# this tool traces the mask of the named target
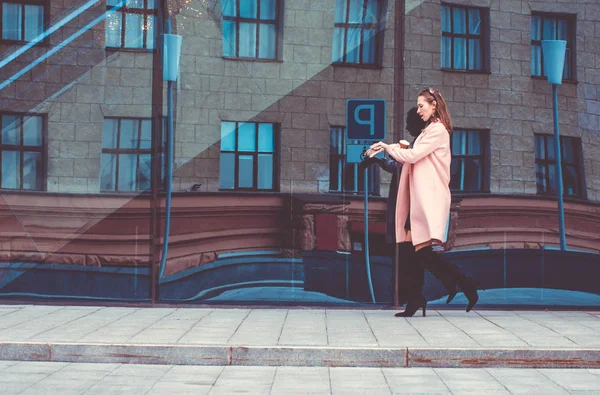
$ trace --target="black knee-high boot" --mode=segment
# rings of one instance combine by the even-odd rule
[[[440,255],[433,251],[431,247],[425,247],[416,253],[421,256],[420,262],[422,262],[423,266],[442,282],[448,291],[449,295],[447,302],[448,303],[453,299],[456,293],[456,285],[458,285],[468,300],[468,305],[466,311],[469,312],[475,305],[479,298],[477,292],[478,285],[476,281],[469,277],[465,277],[457,266],[443,259]]]
[[[407,304],[405,311],[395,314],[396,317],[412,317],[421,307],[423,310],[423,316],[426,316],[426,300],[422,294],[422,288],[424,281],[424,269],[418,258],[417,254],[414,251],[414,247],[410,243],[410,251],[412,251],[405,259],[407,278],[404,283],[406,287]]]

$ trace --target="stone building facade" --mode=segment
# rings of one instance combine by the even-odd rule
[[[223,187],[223,122],[274,124],[272,163],[273,175],[265,190],[305,193],[328,193],[332,188],[332,128],[345,126],[345,101],[350,98],[381,98],[387,101],[387,140],[401,137],[403,113],[413,106],[418,91],[425,86],[437,86],[448,102],[457,130],[481,132],[475,192],[536,195],[540,189],[536,180],[535,134],[552,134],[552,98],[545,78],[532,76],[532,16],[566,18],[572,59],[569,81],[559,87],[561,133],[581,145],[574,165],[581,189],[578,198],[600,201],[600,152],[598,71],[600,6],[596,1],[546,2],[482,0],[424,1],[360,1],[364,14],[362,22],[352,25],[353,2],[304,0],[267,2],[277,8],[272,17],[276,40],[272,59],[260,59],[261,43],[256,46],[258,52],[249,56],[230,55],[224,41],[239,42],[244,36],[225,38],[224,26],[254,25],[260,32],[265,21],[259,16],[249,24],[233,8],[227,12],[228,2],[194,0],[167,2],[174,31],[183,36],[180,76],[176,88],[174,191],[204,191],[237,190]],[[44,122],[43,157],[36,171],[43,172],[40,190],[59,193],[140,192],[149,187],[149,145],[147,130],[142,131],[136,147],[107,146],[106,119],[131,120],[151,120],[154,132],[159,134],[166,111],[165,84],[161,78],[161,51],[154,48],[160,40],[150,38],[162,28],[163,2],[134,0],[121,9],[117,0],[108,0],[109,4],[70,0],[44,2],[45,24],[50,34],[40,44],[27,48],[27,40],[2,40],[3,60],[0,111],[4,114],[40,113]],[[480,70],[470,71],[453,64],[442,68],[443,36],[455,44],[462,38],[455,22],[445,34],[443,10],[458,10],[462,6],[470,19],[470,10],[478,10],[480,28],[464,40],[480,39]],[[336,30],[351,34],[351,26],[376,29],[374,61],[334,61]],[[132,170],[114,158],[126,152],[121,149],[133,149],[137,168]],[[141,24],[140,37],[126,29],[134,25],[133,14]],[[381,173],[381,194],[386,195],[389,177]],[[243,170],[240,152],[236,152],[236,171]],[[119,188],[118,174],[129,179],[129,184]],[[348,45],[364,46],[364,38]],[[260,178],[259,164],[255,168],[254,178]],[[395,12],[398,6],[404,7],[404,14]],[[348,15],[339,13],[343,3]],[[455,168],[458,175],[470,171]],[[253,162],[261,155],[254,151]]]

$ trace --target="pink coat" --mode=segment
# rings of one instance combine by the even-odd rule
[[[402,149],[397,145],[393,145],[389,155],[396,160],[404,164],[400,177],[396,209],[396,242],[402,242],[409,241],[408,234],[404,227],[410,211],[411,235],[412,242],[415,246],[430,241],[444,243],[445,239],[451,201],[451,194],[449,190],[451,154],[449,133],[441,121],[430,124],[417,138],[412,149]]]

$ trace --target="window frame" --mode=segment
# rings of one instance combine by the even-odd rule
[[[444,44],[440,43],[440,67],[441,71],[470,73],[475,74],[490,74],[491,38],[490,7],[471,6],[442,2],[440,5],[440,14],[443,6],[449,7],[451,12],[450,23],[451,32],[443,32],[441,20],[442,16],[440,15],[440,25],[441,41],[445,37],[450,37],[451,41],[451,46],[450,50],[451,58],[451,67],[443,67],[441,63]],[[482,66],[480,70],[468,69],[469,57],[468,43],[471,38],[480,40],[481,44],[481,62]],[[465,38],[466,42],[466,62],[467,68],[463,69],[454,67],[454,38]],[[480,11],[482,25],[480,29],[480,35],[473,35],[469,33],[468,24],[468,15],[469,9],[476,9]],[[465,29],[467,33],[454,33],[454,22],[453,13],[455,8],[466,9],[466,24]]]
[[[222,58],[228,60],[252,61],[257,62],[282,62],[283,50],[283,32],[284,6],[284,0],[275,0],[275,20],[264,20],[260,19],[260,12],[261,0],[255,0],[257,9],[256,19],[243,17],[240,16],[240,0],[230,0],[235,1],[236,11],[236,16],[227,16],[222,13],[221,17],[223,21],[231,21],[235,23],[236,36],[235,49],[235,56],[224,55],[222,47],[221,50]],[[241,23],[250,23],[256,25],[256,32],[255,57],[245,57],[239,56],[240,26]],[[275,54],[274,58],[259,58],[260,44],[260,24],[271,25],[275,25]],[[224,30],[222,27],[221,40],[223,40],[223,34]]]
[[[121,31],[121,46],[117,47],[107,45],[107,34],[108,30],[105,26],[105,49],[108,51],[121,51],[144,52],[152,52],[157,49],[158,39],[157,29],[158,21],[158,12],[159,0],[154,0],[154,8],[148,8],[148,0],[144,0],[144,8],[131,8],[126,4],[120,7],[116,5],[108,5],[108,1],[106,4],[106,11],[107,17],[109,12],[117,13],[122,15],[120,33]],[[126,20],[126,14],[133,14],[142,15],[144,19],[144,27],[147,23],[147,17],[151,15],[154,16],[154,47],[150,49],[147,46],[147,29],[143,29],[143,47],[139,48],[129,47],[125,46]],[[106,16],[105,21],[106,25],[108,19]]]
[[[454,127],[452,134],[458,132],[478,132],[481,144],[480,148],[481,154],[479,155],[457,154],[455,155],[452,149],[452,135],[450,137],[451,159],[452,160],[464,158],[479,158],[481,163],[481,180],[482,180],[480,189],[476,191],[455,189],[451,189],[452,194],[470,195],[484,193],[490,193],[491,163],[490,129],[466,128]],[[467,139],[467,152],[468,150],[468,137]],[[450,182],[450,187],[452,183]]]
[[[22,6],[24,11],[25,5],[33,5],[42,6],[44,14],[43,19],[43,24],[42,28],[45,33],[49,27],[49,18],[50,6],[48,1],[42,0],[0,0],[0,42],[4,44],[26,44],[35,42],[25,40],[25,12],[22,13],[22,28],[21,35],[24,39],[20,40],[5,39],[2,37],[3,25],[3,4],[5,3],[18,4]],[[34,43],[38,44],[48,44],[48,37],[44,36],[42,40]]]
[[[334,21],[333,31],[335,36],[335,28],[343,28],[345,33],[343,43],[342,60],[334,61],[330,61],[333,66],[357,67],[364,68],[382,68],[383,60],[384,39],[383,35],[384,31],[384,24],[382,16],[384,15],[387,2],[383,0],[376,0],[379,4],[379,12],[376,23],[350,23],[350,0],[340,0],[346,2],[346,10],[345,21],[341,23]],[[349,29],[358,27],[361,29],[361,35],[358,58],[360,62],[347,62],[347,57],[348,53],[346,36]],[[363,63],[364,36],[364,29],[376,29],[376,33],[373,37],[374,41],[375,53],[374,57],[375,61],[372,63]],[[363,21],[366,19],[367,4],[368,0],[361,0],[363,3],[363,13],[362,17]],[[332,58],[334,49],[332,37]],[[337,8],[337,1],[335,0],[335,6]]]
[[[103,148],[104,141],[102,140],[100,163],[102,163],[102,157],[104,154],[111,155],[116,155],[115,166],[115,190],[102,189],[102,166],[100,165],[99,173],[100,192],[104,194],[130,194],[151,193],[151,186],[144,190],[139,189],[139,167],[141,155],[150,155],[152,164],[152,135],[151,136],[151,144],[149,148],[126,149],[116,148]],[[123,154],[134,154],[137,158],[137,169],[135,182],[136,188],[132,190],[119,190],[119,156]],[[142,121],[150,121],[151,125],[150,129],[152,134],[154,130],[154,119],[150,117],[105,117],[102,124],[104,129],[104,121],[109,120],[118,120],[118,127],[116,139],[117,147],[120,145],[121,125],[121,120],[128,120],[139,121],[138,130],[138,144],[141,144]],[[159,165],[161,172],[165,171],[163,185],[167,178],[166,171],[166,163],[163,164],[162,155],[159,155]],[[168,143],[166,136],[166,124],[164,124],[162,129],[164,133],[163,136],[163,141],[165,145],[165,154],[167,151],[166,146]],[[152,182],[152,169],[150,169],[150,186]],[[162,145],[159,149],[159,154],[163,154]],[[103,129],[102,131],[102,139],[103,137]]]
[[[219,167],[219,186],[218,190],[221,192],[280,192],[280,170],[279,168],[281,151],[280,146],[280,132],[281,126],[279,123],[271,122],[247,121],[240,121],[222,120],[221,125],[226,122],[231,123],[235,123],[235,137],[236,145],[235,150],[223,150],[221,146],[221,138],[219,141],[219,161],[222,153],[227,153],[234,154],[234,184],[233,188],[222,188],[220,183],[221,171]],[[261,152],[258,151],[259,142],[258,124],[270,124],[273,128],[273,137],[274,151],[272,152],[273,160],[272,189],[258,189],[258,156]],[[238,132],[240,124],[255,124],[255,136],[256,151],[239,151],[238,142]],[[253,186],[249,188],[247,187],[239,187],[239,173],[238,164],[240,155],[251,155],[253,158]]]
[[[3,145],[0,132],[0,190],[5,191],[34,192],[43,192],[47,191],[48,168],[48,118],[47,114],[39,113],[22,113],[6,111],[0,112],[0,130],[1,128],[1,118],[4,116],[16,116],[21,118],[20,131],[21,145]],[[4,188],[2,185],[2,151],[16,151],[20,153],[20,188]],[[40,152],[41,154],[41,181],[41,189],[23,189],[23,165],[25,152]],[[37,116],[41,118],[42,124],[42,130],[41,135],[42,141],[41,146],[26,146],[22,144],[24,141],[24,117]]]
[[[364,184],[364,177],[361,183],[360,178],[358,163],[350,163],[346,162],[347,154],[346,126],[331,125],[329,131],[330,140],[329,153],[329,193],[333,194],[340,193],[345,194],[360,195],[364,194],[363,186]],[[380,197],[381,187],[381,182],[380,173],[377,169],[377,166],[371,165],[369,169],[373,187],[368,196]],[[346,170],[348,166],[353,166],[354,182],[354,187],[351,191],[346,189]],[[338,171],[338,176],[337,180],[338,186],[337,190],[332,188],[332,164],[334,160],[337,161]],[[335,147],[336,153],[332,153],[331,141],[334,130],[341,134],[341,140],[338,136],[337,141],[341,141],[342,147]]]
[[[583,160],[583,148],[581,138],[570,136],[560,136],[561,161],[564,186],[565,166],[574,166],[577,172],[577,180],[580,193],[568,196],[563,188],[563,198],[585,200],[587,199],[587,194],[584,165]],[[541,159],[537,157],[537,150],[535,147],[535,140],[539,137],[543,137],[545,141],[544,144],[544,156],[548,158],[548,145],[546,141],[549,139],[554,142],[554,135],[542,133],[534,133],[534,157],[536,177],[536,194],[542,196],[557,196],[556,192],[552,192],[551,188],[546,191],[541,191],[537,181],[537,166],[540,165],[544,166],[545,172],[545,184],[550,185],[548,166],[551,165],[557,166],[557,159]],[[563,141],[567,139],[572,139],[573,145],[576,149],[575,155],[576,155],[575,161],[566,163],[564,159]]]
[[[533,60],[532,56],[530,59],[530,72],[531,78],[546,80],[547,78],[544,74],[544,67],[543,69],[544,59],[543,52],[541,49],[541,42],[543,39],[543,27],[544,19],[554,19],[556,22],[560,19],[565,19],[568,24],[568,36],[566,48],[570,50],[570,65],[571,75],[567,78],[561,79],[565,82],[577,83],[577,59],[576,61],[577,47],[576,45],[577,41],[576,36],[577,14],[567,14],[532,11],[530,15],[530,39],[531,37],[531,29],[533,17],[537,16],[541,18],[540,25],[541,30],[540,35],[541,40],[535,40],[531,39],[530,46],[530,53],[532,45],[539,45],[540,49],[540,75],[535,75],[531,74],[531,64]]]

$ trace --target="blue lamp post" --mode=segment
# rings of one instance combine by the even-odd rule
[[[557,187],[559,218],[559,222],[560,242],[561,250],[566,250],[566,240],[564,218],[563,191],[562,163],[561,156],[561,150],[558,115],[558,85],[562,84],[562,79],[566,47],[566,41],[562,40],[542,40],[542,47],[544,62],[543,67],[549,83],[552,84],[553,100],[554,126],[555,155],[557,163]]]
[[[174,127],[173,110],[173,93],[174,83],[177,79],[179,72],[179,63],[181,51],[182,36],[178,35],[170,34],[171,30],[170,20],[167,20],[166,27],[166,32],[163,36],[164,45],[163,50],[163,79],[168,82],[167,93],[167,121],[168,125],[167,136],[167,157],[166,155],[167,169],[166,174],[168,178],[166,185],[165,220],[163,251],[160,266],[160,272],[159,281],[162,278],[166,264],[166,260],[168,252],[170,227],[171,209],[173,152],[173,131]]]

